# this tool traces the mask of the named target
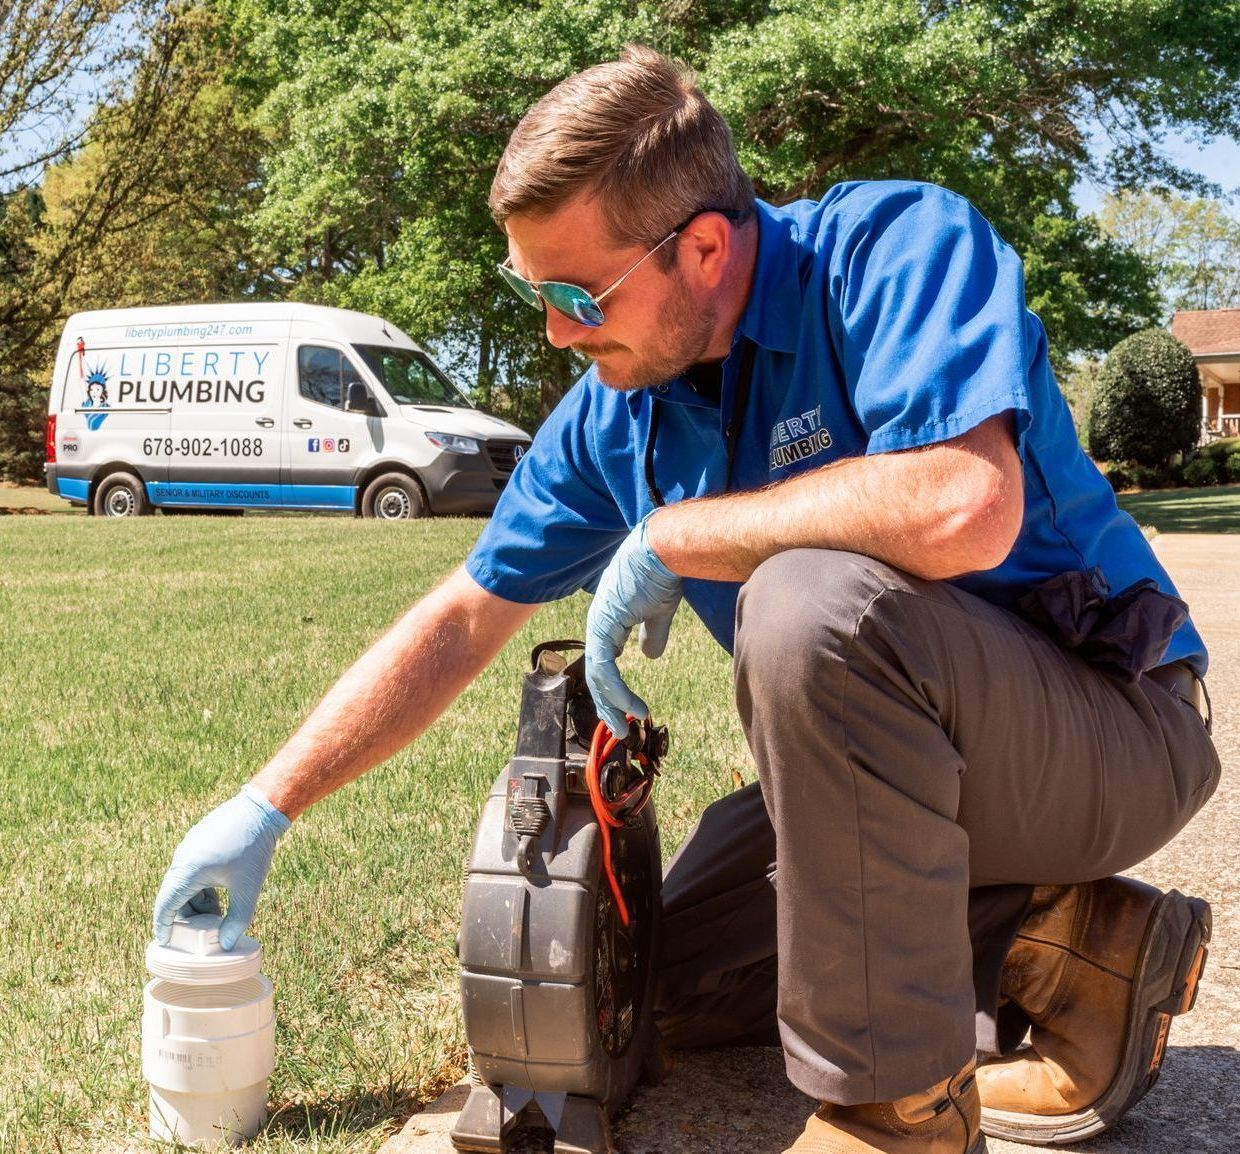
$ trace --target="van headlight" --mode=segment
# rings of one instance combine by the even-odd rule
[[[481,450],[480,442],[476,439],[464,436],[440,432],[424,432],[427,439],[437,447],[446,451],[471,455],[478,454]]]

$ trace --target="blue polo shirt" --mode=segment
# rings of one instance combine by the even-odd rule
[[[703,399],[683,378],[624,394],[603,386],[592,366],[557,406],[518,465],[466,566],[479,585],[512,602],[540,603],[593,587],[621,540],[652,508],[643,470],[653,404],[661,408],[654,458],[655,481],[667,502],[725,492],[725,426],[733,414],[743,338],[755,345],[751,389],[733,459],[732,490],[755,489],[842,458],[925,446],[959,436],[997,413],[1012,412],[1024,471],[1024,519],[1017,541],[1001,566],[955,579],[956,585],[1009,609],[1027,589],[1064,571],[1100,567],[1115,593],[1147,575],[1172,594],[1175,588],[1132,518],[1118,509],[1111,487],[1080,449],[1069,410],[1050,371],[1044,326],[1025,306],[1022,263],[968,201],[937,186],[889,181],[837,184],[819,202],[801,201],[779,208],[757,202],[759,241],[753,287],[724,366],[720,400]],[[738,584],[687,579],[684,596],[722,646],[732,651]],[[1204,674],[1206,650],[1190,621],[1174,635],[1163,660],[1189,659]]]

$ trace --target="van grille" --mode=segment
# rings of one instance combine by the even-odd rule
[[[520,440],[488,439],[485,443],[487,452],[492,465],[497,471],[507,474],[513,471],[519,458],[529,448],[529,442]]]

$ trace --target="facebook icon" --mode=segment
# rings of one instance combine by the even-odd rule
[[[308,438],[308,451],[312,453],[316,453],[320,451],[320,438]]]

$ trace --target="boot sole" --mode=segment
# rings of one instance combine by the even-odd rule
[[[1208,953],[1212,921],[1209,903],[1169,890],[1155,906],[1144,936],[1130,996],[1125,1039],[1119,1067],[1110,1087],[1089,1107],[1076,1113],[1044,1116],[981,1108],[981,1128],[984,1134],[1029,1144],[1054,1145],[1073,1143],[1105,1130],[1139,1101],[1156,1083],[1163,1063],[1171,1018],[1192,1010]]]

